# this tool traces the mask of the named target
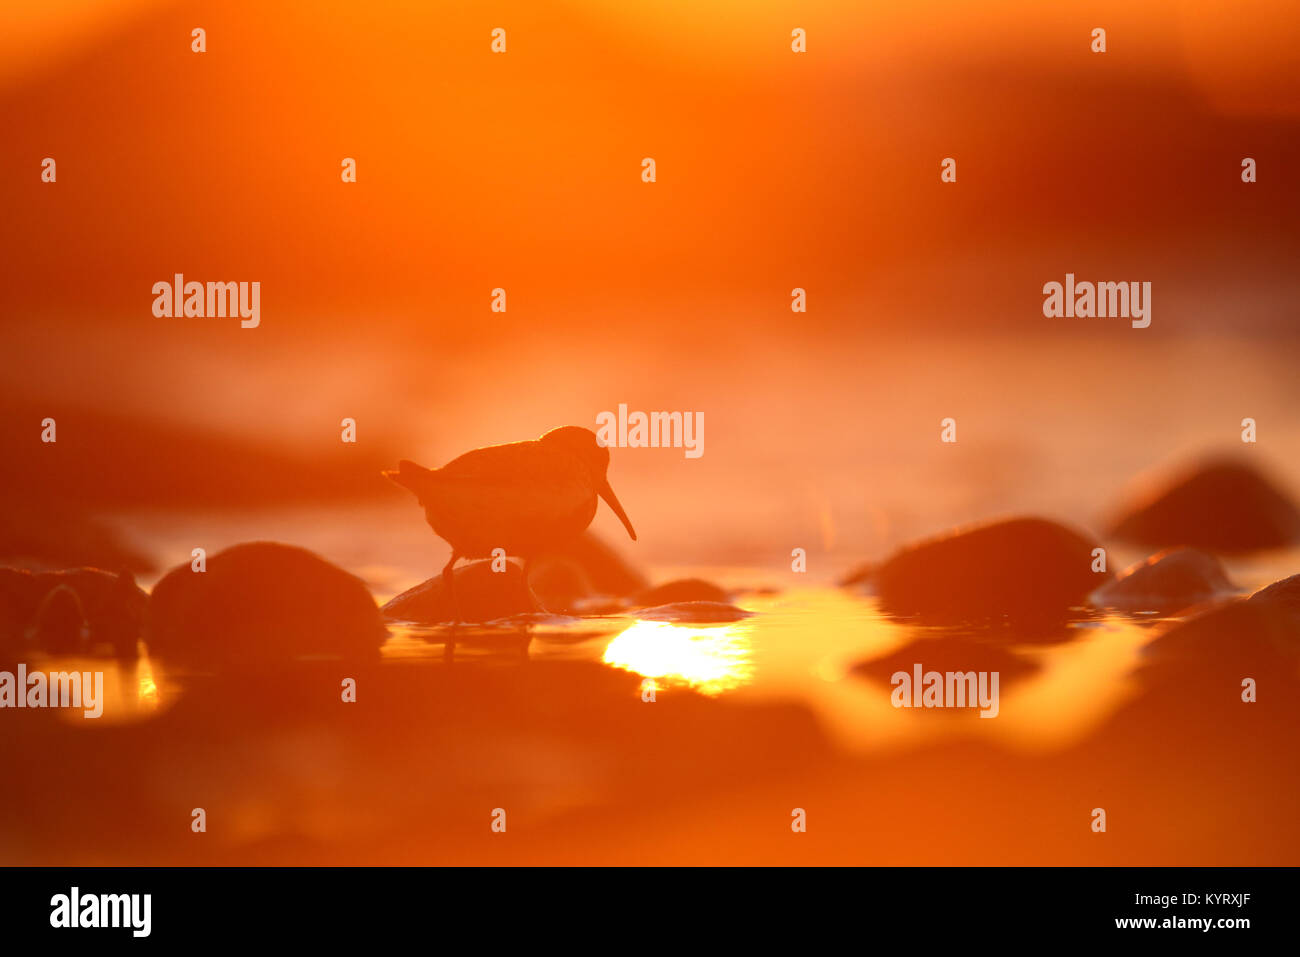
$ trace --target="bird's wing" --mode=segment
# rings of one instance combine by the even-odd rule
[[[470,451],[454,459],[435,471],[444,479],[490,479],[503,475],[535,476],[544,471],[549,457],[542,448],[540,442],[533,440],[484,447]]]
[[[593,495],[590,479],[573,459],[555,455],[535,441],[530,441],[482,448],[466,453],[431,474],[428,487],[430,508],[456,522],[483,529],[506,527],[521,523],[556,523],[581,508]]]

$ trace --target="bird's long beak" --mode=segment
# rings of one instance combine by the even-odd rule
[[[617,515],[628,532],[633,542],[638,538],[627,515],[606,479],[600,485],[597,490],[598,493]]]

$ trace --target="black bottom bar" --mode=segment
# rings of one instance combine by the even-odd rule
[[[766,936],[777,929],[820,939],[838,927],[864,943],[887,939],[978,943],[1106,938],[1179,943],[1203,938],[1230,943],[1255,934],[1286,934],[1296,888],[1295,868],[975,868],[703,869],[193,868],[38,868],[0,870],[0,913],[7,942],[35,938],[81,944],[282,940],[337,946],[345,941],[452,940],[458,931],[490,944],[512,930],[546,939],[588,937],[598,942],[606,927],[621,940],[665,941],[703,922],[725,937]]]

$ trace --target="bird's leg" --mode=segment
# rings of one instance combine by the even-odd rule
[[[455,593],[453,569],[460,556],[454,549],[451,557],[442,572],[442,577],[444,588],[452,614],[452,623],[451,632],[444,644],[444,659],[449,662],[453,660],[454,656],[455,642],[458,631],[460,615]]]

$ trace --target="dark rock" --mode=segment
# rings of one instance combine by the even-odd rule
[[[1166,628],[1143,651],[1143,665],[1138,675],[1146,684],[1178,681],[1189,687],[1213,686],[1220,695],[1239,695],[1242,677],[1252,677],[1260,684],[1278,681],[1290,687],[1290,695],[1300,686],[1300,575],[1294,575],[1259,590],[1248,599],[1234,599]]]
[[[0,568],[0,670],[5,670],[4,665],[16,660],[20,654],[25,638],[27,622],[19,604],[9,593],[10,579],[21,574],[15,570]]]
[[[1276,582],[1254,593],[1249,599],[1249,603],[1255,607],[1275,611],[1281,616],[1300,622],[1300,573]]]
[[[219,670],[310,656],[351,659],[375,658],[388,635],[375,603],[364,582],[303,548],[270,542],[239,544],[207,558],[205,572],[194,572],[188,563],[174,568],[153,588],[148,607],[146,640],[151,654],[192,668]]]
[[[672,622],[686,624],[695,623],[724,623],[738,621],[753,616],[753,613],[729,604],[709,601],[692,601],[665,605],[637,610],[633,615],[640,620]]]
[[[1300,541],[1300,513],[1292,499],[1252,465],[1232,460],[1210,460],[1186,469],[1133,496],[1113,524],[1112,533],[1117,538],[1156,548],[1191,546],[1226,553],[1240,553],[1287,546]]]
[[[449,596],[441,575],[431,578],[393,598],[382,607],[381,612],[386,619],[430,624],[449,623],[454,621],[480,623],[520,614],[542,611],[542,606],[525,581],[522,569],[516,563],[505,561],[504,571],[494,572],[492,568],[493,560],[481,560],[458,566],[454,571],[453,593]]]
[[[1071,607],[1081,604],[1089,592],[1110,576],[1091,571],[1096,543],[1059,524],[1036,518],[1020,518],[965,528],[900,549],[877,569],[876,580],[883,611],[898,616],[916,615],[940,621],[976,621],[1008,617],[1014,619],[1064,618]]]
[[[1213,554],[1190,548],[1178,548],[1157,553],[1123,571],[1118,577],[1093,593],[1092,602],[1099,607],[1135,612],[1140,611],[1171,612],[1223,597],[1237,590],[1228,578],[1219,560]]]
[[[633,599],[635,606],[644,607],[691,602],[710,602],[724,604],[728,602],[730,597],[728,593],[720,587],[703,579],[692,578],[674,580],[639,592]]]
[[[1234,599],[1168,627],[1143,649],[1138,678],[1145,684],[1180,684],[1185,701],[1190,701],[1209,687],[1216,696],[1240,696],[1242,678],[1251,677],[1261,684],[1273,680],[1289,686],[1291,695],[1300,681],[1300,618],[1281,601]]]
[[[117,656],[134,658],[142,631],[148,597],[137,585],[130,573],[115,574],[92,567],[35,573],[17,569],[0,569],[0,616],[21,638],[30,635],[42,650],[58,653],[84,653],[108,645]],[[85,641],[80,637],[85,628]]]
[[[34,574],[26,569],[0,568],[0,640],[16,644],[22,641],[38,606],[39,598],[33,598],[34,584]]]
[[[115,574],[92,568],[83,568],[35,574],[38,591],[46,592],[60,585],[65,585],[75,591],[85,614],[90,646],[107,645],[119,656],[134,658],[137,653],[137,643],[142,634],[148,600],[147,594],[139,588],[130,573]]]
[[[86,626],[86,616],[76,592],[67,585],[60,584],[49,591],[42,600],[36,616],[35,631],[35,640],[43,648],[55,654],[73,654],[82,647],[84,630]]]

